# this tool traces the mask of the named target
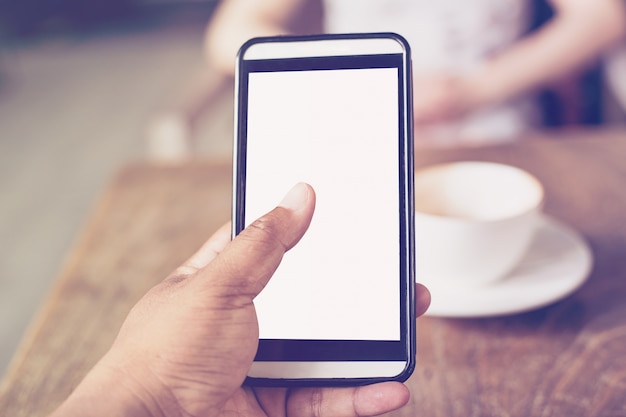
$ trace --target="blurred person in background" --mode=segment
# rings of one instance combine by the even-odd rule
[[[606,60],[605,69],[605,75],[607,84],[613,93],[615,99],[622,113],[626,115],[626,38],[620,45],[611,51]]]
[[[622,0],[547,0],[551,15],[539,28],[531,31],[537,0],[221,0],[207,28],[205,42],[205,50],[209,63],[223,79],[233,79],[236,52],[244,42],[253,37],[322,32],[331,33],[389,31],[399,33],[407,39],[412,49],[414,93],[414,117],[416,124],[416,146],[482,145],[510,141],[521,136],[528,130],[541,124],[541,111],[536,98],[540,90],[568,79],[575,78],[598,61],[606,51],[624,38],[626,31],[626,2]],[[170,119],[169,132],[187,133],[191,113],[188,109]]]

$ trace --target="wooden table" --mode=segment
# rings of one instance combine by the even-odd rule
[[[578,229],[590,243],[596,260],[589,280],[573,296],[537,311],[512,316],[475,319],[422,318],[418,322],[418,368],[408,383],[413,393],[410,404],[394,416],[626,416],[626,131],[605,130],[538,134],[517,144],[475,149],[417,151],[417,165],[464,159],[497,161],[517,165],[537,175],[547,189],[547,213]],[[110,345],[125,315],[138,298],[196,249],[212,231],[228,219],[230,203],[230,163],[196,162],[182,166],[159,166],[140,163],[123,169],[107,190],[70,255],[36,322],[21,346],[0,390],[0,414],[4,416],[44,416],[63,400]]]

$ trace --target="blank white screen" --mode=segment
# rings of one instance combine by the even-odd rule
[[[264,72],[249,74],[248,95],[246,193],[246,225],[275,206],[294,184],[301,181],[311,184],[317,193],[316,211],[309,229],[299,244],[287,254],[268,285],[255,300],[261,338],[339,340],[400,340],[399,219],[399,161],[398,70],[394,68]]]

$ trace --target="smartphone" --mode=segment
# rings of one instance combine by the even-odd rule
[[[241,49],[237,57],[235,121],[233,235],[237,234],[258,217],[272,209],[296,182],[310,183],[316,191],[316,208],[310,227],[300,242],[288,252],[267,286],[255,300],[260,335],[258,350],[247,379],[248,384],[281,385],[351,385],[390,380],[405,380],[413,372],[415,360],[413,161],[410,53],[408,43],[400,35],[386,33],[263,38],[251,39]]]

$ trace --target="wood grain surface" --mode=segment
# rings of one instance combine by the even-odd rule
[[[546,212],[580,231],[591,245],[595,265],[589,279],[575,294],[560,302],[533,312],[505,317],[474,319],[447,319],[425,318],[418,321],[418,368],[409,383],[412,393],[411,405],[394,415],[403,416],[626,416],[626,131],[573,131],[539,135],[517,144],[496,147],[432,152],[416,152],[416,164],[421,166],[439,162],[459,160],[481,160],[507,163],[529,170],[543,183],[546,190]]]
[[[217,163],[180,166],[136,165],[124,169],[114,180],[101,199],[93,215],[69,256],[53,290],[10,367],[0,392],[0,416],[42,416],[53,410],[71,391],[85,374],[108,349],[129,310],[146,291],[160,281],[189,256],[220,226],[229,219],[231,188],[231,165]]]
[[[392,416],[626,416],[626,130],[590,130],[539,134],[514,144],[482,148],[416,151],[416,166],[456,160],[484,160],[508,163],[528,170],[542,181],[547,193],[546,212],[582,232],[594,253],[594,268],[588,281],[574,295],[547,307],[524,314],[480,319],[421,318],[418,322],[418,367],[408,383],[413,395],[409,405]],[[168,274],[230,216],[230,165],[198,162],[182,166],[159,166],[139,164],[126,168],[112,181],[71,253],[29,336],[24,340],[0,391],[0,416],[44,416],[60,403],[108,348],[129,309],[145,291]]]

